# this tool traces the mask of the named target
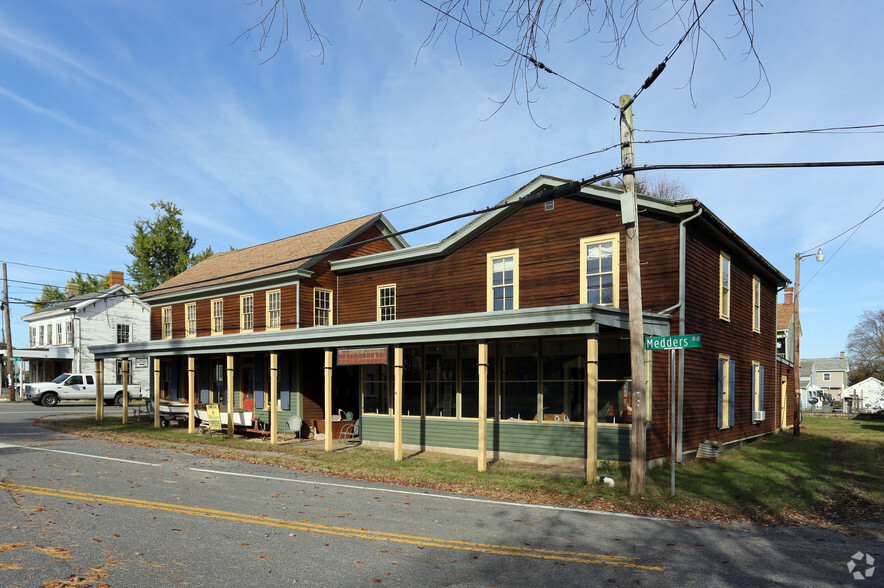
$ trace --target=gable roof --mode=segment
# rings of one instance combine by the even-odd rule
[[[374,225],[390,240],[394,247],[406,247],[407,243],[400,237],[394,235],[395,230],[382,214],[372,214],[274,241],[245,248],[217,253],[174,277],[142,296],[154,303],[166,295],[197,289],[203,289],[287,273],[304,276],[309,275],[309,268],[336,248],[347,243],[360,233]]]
[[[845,372],[849,372],[849,363],[847,358],[808,358],[806,361],[815,363],[817,372],[834,372],[838,371]],[[805,360],[801,360],[803,365]]]
[[[791,303],[779,303],[777,306],[777,325],[776,327],[778,331],[787,331],[792,323],[794,309],[794,305]]]
[[[58,302],[29,314],[22,316],[21,320],[27,321],[38,320],[44,318],[48,318],[55,315],[67,312],[80,310],[101,299],[106,299],[114,297],[123,297],[127,296],[131,297],[146,308],[149,306],[142,301],[125,286],[117,284],[103,290],[74,296]]]

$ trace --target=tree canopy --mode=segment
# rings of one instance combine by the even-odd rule
[[[106,275],[97,275],[83,274],[80,272],[76,272],[68,281],[67,284],[74,284],[78,287],[77,294],[85,294],[100,291],[109,287],[109,277]],[[33,310],[38,311],[57,302],[63,301],[66,297],[65,293],[60,288],[50,285],[44,285],[41,296],[34,300],[34,304],[29,305]]]
[[[849,380],[852,385],[869,377],[875,377],[884,381],[884,309],[876,311],[865,311],[860,317],[860,321],[848,335],[847,348],[850,354],[850,369]]]
[[[181,218],[182,212],[174,203],[161,200],[150,204],[155,212],[154,219],[137,219],[134,224],[135,232],[131,235],[133,243],[126,248],[133,258],[132,264],[127,266],[127,271],[133,282],[133,287],[138,291],[146,291],[156,287],[199,262],[214,254],[210,246],[201,252],[193,254],[197,241],[190,233],[184,231]]]

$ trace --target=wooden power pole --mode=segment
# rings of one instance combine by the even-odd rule
[[[621,206],[621,215],[626,228],[628,307],[629,316],[631,371],[632,380],[631,394],[632,425],[630,495],[643,494],[645,486],[646,454],[646,436],[645,397],[646,383],[644,353],[643,311],[639,247],[639,237],[634,173],[633,130],[631,100],[630,95],[622,95],[620,101],[621,151],[625,192]]]
[[[6,367],[7,379],[9,387],[9,402],[15,402],[15,390],[13,374],[12,343],[10,312],[10,308],[8,294],[8,287],[6,263],[2,263],[3,283],[3,299],[2,303],[4,311],[5,321],[6,345]]]

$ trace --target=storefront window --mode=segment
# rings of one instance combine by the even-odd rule
[[[629,340],[625,338],[604,338],[599,340],[598,389],[598,412],[597,417],[599,422],[618,423],[631,423],[631,370]]]
[[[387,414],[392,414],[388,384],[387,369],[387,365],[367,365],[362,367],[363,408],[362,413]]]
[[[501,374],[500,407],[500,419],[508,420],[536,421],[538,410],[538,342],[535,340],[506,342],[499,345],[500,354]]]
[[[479,418],[479,396],[478,344],[474,343],[460,345],[461,357],[461,418]],[[494,355],[495,345],[488,345],[487,396],[487,411],[486,418],[493,419],[495,412],[495,366]]]
[[[405,347],[403,350],[403,399],[402,414],[406,416],[421,416],[422,396],[421,392],[422,376],[422,349],[419,345],[415,347]]]
[[[584,417],[585,379],[585,367],[586,363],[585,352],[586,344],[584,339],[549,339],[542,342],[543,368],[543,383],[542,387],[543,397],[543,420],[557,422],[582,422]]]
[[[426,346],[424,359],[426,368],[425,395],[426,416],[455,417],[457,409],[456,387],[457,379],[457,345]]]

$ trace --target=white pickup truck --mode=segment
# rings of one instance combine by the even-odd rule
[[[63,373],[50,382],[29,383],[25,384],[24,398],[31,401],[35,404],[49,407],[56,406],[61,400],[95,400],[97,395],[97,388],[94,375],[88,374],[73,374]],[[103,393],[103,397],[105,405],[112,405],[123,406],[123,384],[105,384]],[[128,390],[130,401],[134,397],[141,398],[141,387],[129,385]]]

